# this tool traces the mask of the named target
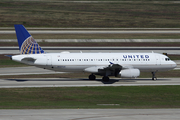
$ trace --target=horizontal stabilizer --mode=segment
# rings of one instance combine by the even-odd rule
[[[9,57],[12,61],[12,55],[3,55],[7,57]]]
[[[5,55],[3,56],[10,57],[10,59],[13,55]]]

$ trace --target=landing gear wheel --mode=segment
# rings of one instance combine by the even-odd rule
[[[155,75],[156,72],[152,72],[152,80],[156,81],[157,79]]]
[[[96,76],[92,74],[90,75],[89,76],[89,80],[95,80],[96,78]]]
[[[155,81],[158,79],[155,77],[153,78],[151,79]]]
[[[108,82],[109,81],[109,77],[107,76],[103,76],[102,80],[105,82]]]

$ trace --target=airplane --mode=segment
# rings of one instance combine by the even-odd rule
[[[12,60],[29,65],[30,65],[50,70],[64,72],[86,72],[90,73],[89,78],[89,80],[95,80],[97,75],[103,76],[102,81],[106,82],[110,81],[109,76],[112,76],[124,78],[136,78],[140,76],[140,72],[143,71],[151,72],[152,74],[152,80],[157,80],[155,73],[159,71],[165,71],[174,69],[177,66],[175,62],[165,55],[157,53],[135,53],[131,52],[127,53],[75,53],[64,52],[60,53],[48,53],[43,50],[30,34],[23,25],[14,25],[19,46],[20,54],[21,55],[17,55],[9,56]]]

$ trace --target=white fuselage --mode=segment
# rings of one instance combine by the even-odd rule
[[[140,70],[141,71],[152,71],[150,72],[159,71],[163,71],[170,70],[176,67],[176,63],[172,61],[166,56],[161,54],[155,53],[48,53],[44,54],[34,54],[18,55],[12,56],[12,60],[31,65],[39,67],[56,71],[67,72],[78,72],[82,71],[87,72],[92,72],[85,69],[92,67],[103,67],[107,66],[111,64],[118,64],[122,66],[122,69],[131,68],[135,68]]]

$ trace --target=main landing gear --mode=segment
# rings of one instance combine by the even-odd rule
[[[103,76],[102,81],[107,82],[109,81],[109,77],[107,76]]]
[[[96,78],[97,77],[93,74],[92,74],[90,75],[89,76],[89,80],[95,80]]]
[[[96,78],[97,77],[93,74],[92,74],[90,75],[89,76],[89,80],[95,80]],[[107,76],[103,76],[102,81],[107,82],[109,81],[109,77]]]
[[[152,80],[156,81],[157,79],[157,77],[155,75],[156,72],[152,72]]]

